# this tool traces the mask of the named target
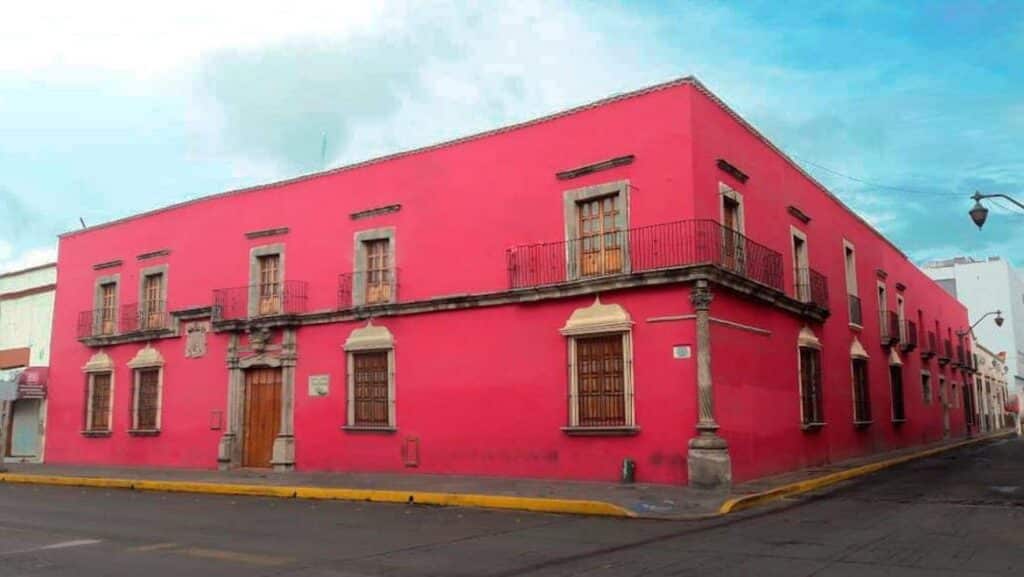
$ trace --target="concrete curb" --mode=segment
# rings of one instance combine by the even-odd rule
[[[611,517],[636,517],[635,513],[615,504],[601,501],[474,494],[297,486],[290,486],[134,479],[3,473],[0,477],[0,482],[11,483],[123,489],[141,491],[189,493],[351,501],[466,507]]]
[[[864,465],[859,466],[814,478],[781,486],[765,491],[728,499],[719,508],[718,515],[724,515],[747,509],[786,497],[816,490],[851,479],[871,474],[881,470],[914,460],[934,455],[962,447],[1012,435],[1012,430],[955,443]]]

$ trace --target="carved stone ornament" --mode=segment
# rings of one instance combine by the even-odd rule
[[[159,367],[164,365],[164,360],[158,351],[148,344],[144,348],[140,349],[134,357],[127,363],[129,367],[134,368]]]
[[[365,326],[354,330],[351,332],[343,347],[346,351],[391,349],[394,345],[394,339],[392,334],[386,327],[374,325],[370,319]]]
[[[709,310],[713,297],[711,291],[706,287],[695,286],[690,293],[690,298],[695,310]]]
[[[271,336],[270,330],[266,328],[261,328],[250,331],[249,337],[250,351],[258,355],[263,353],[267,349]]]
[[[113,371],[114,365],[112,359],[102,350],[94,354],[89,360],[83,368],[83,372],[104,372]]]
[[[592,306],[576,309],[572,314],[560,331],[562,335],[571,336],[612,332],[622,332],[630,330],[633,324],[630,315],[620,304],[606,304],[601,302],[597,296]]]
[[[204,356],[207,350],[206,336],[209,330],[209,323],[206,321],[195,321],[187,323],[185,328],[186,338],[186,343],[185,354],[186,358],[198,358]]]

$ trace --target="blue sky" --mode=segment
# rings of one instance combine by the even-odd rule
[[[215,192],[319,170],[322,134],[328,134],[327,166],[333,166],[517,121],[683,75],[695,75],[918,261],[960,254],[1000,255],[1024,266],[1024,215],[996,206],[983,233],[965,217],[974,189],[1024,196],[1024,2],[841,2],[829,7],[817,2],[567,2],[522,0],[514,3],[405,2],[203,2],[184,0],[156,9],[129,2],[19,3],[0,20],[0,254],[0,272],[55,258],[55,234],[76,228],[80,217],[91,224]]]

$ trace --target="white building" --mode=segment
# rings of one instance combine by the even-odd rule
[[[990,311],[1001,310],[1005,321],[1002,327],[998,327],[990,318],[978,323],[974,330],[976,340],[982,343],[991,351],[1006,353],[1006,364],[1010,376],[1008,380],[1015,393],[1024,393],[1024,282],[1014,268],[1007,262],[997,257],[991,257],[987,260],[977,260],[965,257],[958,257],[953,259],[929,263],[923,267],[924,272],[934,279],[946,290],[966,306],[972,323]]]
[[[45,426],[47,371],[49,364],[51,332],[56,284],[56,264],[48,264],[18,271],[0,274],[0,399],[4,408],[0,424],[3,428],[0,438],[5,440],[0,447],[4,459],[18,461],[42,461],[42,440]]]
[[[1008,398],[1008,371],[1002,355],[994,353],[978,342],[974,344],[974,358],[977,369],[974,379],[974,393],[976,401],[976,412],[981,432],[989,432],[1013,425],[1008,418],[1005,410]]]

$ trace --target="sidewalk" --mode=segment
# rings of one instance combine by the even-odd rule
[[[126,468],[25,464],[8,464],[8,473],[0,473],[1,482],[86,486],[140,490],[405,503],[493,508],[559,513],[682,520],[704,518],[727,513],[788,496],[817,489],[909,460],[961,446],[981,442],[1010,434],[1001,432],[992,435],[929,445],[812,468],[735,485],[730,493],[714,492],[675,486],[426,475],[289,472],[239,470],[226,472],[199,470]]]

